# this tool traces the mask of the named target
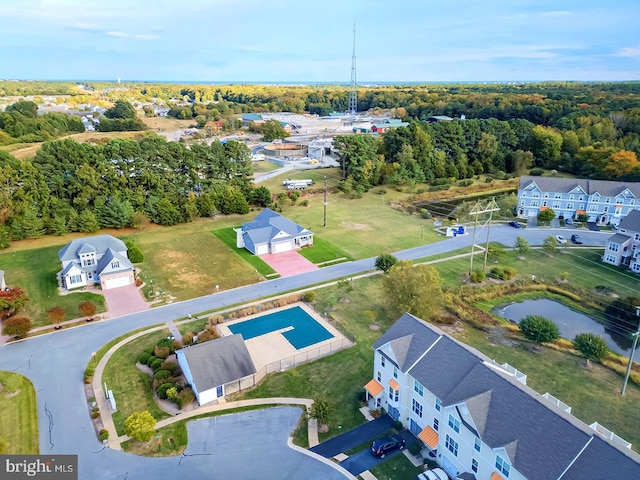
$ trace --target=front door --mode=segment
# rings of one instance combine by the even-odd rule
[[[224,395],[224,388],[221,384],[221,386],[218,386],[216,390],[216,397],[219,398],[223,397]]]

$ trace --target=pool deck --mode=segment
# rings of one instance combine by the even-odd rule
[[[331,338],[298,350],[281,334],[291,329],[290,327],[277,330],[244,341],[257,370],[261,370],[264,366],[295,357],[302,357],[309,352],[316,351],[323,348],[328,349],[330,344],[339,341],[351,343],[335,328],[331,325],[320,315],[303,302],[293,304],[262,312],[258,314],[227,322],[217,325],[222,336],[227,336],[233,334],[228,327],[232,325],[296,307],[300,307],[311,317],[334,336]]]

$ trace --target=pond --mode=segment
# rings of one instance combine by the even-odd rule
[[[574,311],[558,302],[546,299],[538,299],[536,300],[528,300],[518,303],[500,306],[493,309],[493,313],[517,323],[523,318],[530,315],[536,315],[544,317],[554,322],[559,328],[561,337],[571,340],[579,333],[592,333],[603,337],[611,351],[625,356],[629,355],[632,344],[632,339],[609,330],[605,325],[599,323],[585,315]]]

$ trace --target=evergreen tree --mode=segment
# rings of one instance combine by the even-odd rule
[[[92,211],[88,210],[83,210],[78,216],[78,231],[85,233],[92,233],[97,232],[100,228],[96,217]]]
[[[133,208],[128,200],[122,200],[116,197],[112,197],[104,206],[101,210],[100,221],[100,226],[104,228],[112,227],[118,229],[124,228],[130,225],[132,214],[133,216]]]
[[[38,215],[38,210],[34,207],[30,207],[24,214],[22,222],[23,230],[25,238],[38,238],[45,234],[46,230],[43,220]]]

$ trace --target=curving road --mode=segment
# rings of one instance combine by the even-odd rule
[[[291,472],[308,472],[307,478],[344,478],[339,472],[295,450],[281,448],[282,436],[288,436],[297,420],[298,413],[274,413],[275,417],[283,414],[285,419],[270,421],[272,429],[266,433],[258,420],[270,418],[271,413],[251,413],[256,434],[251,436],[252,429],[243,427],[238,429],[243,460],[234,457],[229,451],[213,448],[205,455],[197,458],[197,468],[192,460],[179,462],[179,457],[159,459],[143,458],[103,448],[96,438],[89,416],[83,389],[83,371],[92,353],[112,339],[132,330],[186,316],[190,312],[202,312],[306,287],[312,285],[361,274],[373,269],[374,257],[324,268],[310,272],[251,285],[100,322],[87,326],[68,329],[0,347],[0,370],[14,371],[29,377],[36,389],[41,453],[79,454],[79,478],[97,480],[161,478],[193,472],[206,472],[226,471],[221,464],[229,461],[241,469],[243,464],[265,461],[262,470],[262,478],[286,478],[285,472],[289,467]],[[491,228],[491,240],[512,246],[517,235],[523,236],[533,245],[540,245],[547,236],[559,233],[570,234],[570,230],[536,229],[516,229],[500,225]],[[471,245],[472,238],[470,234],[394,253],[399,259],[416,259],[457,250]],[[604,246],[610,233],[579,231],[585,245]],[[277,452],[278,462],[269,461],[256,454],[256,448]],[[236,470],[235,478],[250,478],[256,469]],[[199,426],[206,423],[193,422],[189,432],[197,437]],[[237,441],[233,429],[224,432],[232,443]],[[477,244],[485,241],[486,232],[479,232],[476,239]],[[269,464],[275,464],[273,474],[269,473]],[[219,420],[222,426],[227,421]]]

